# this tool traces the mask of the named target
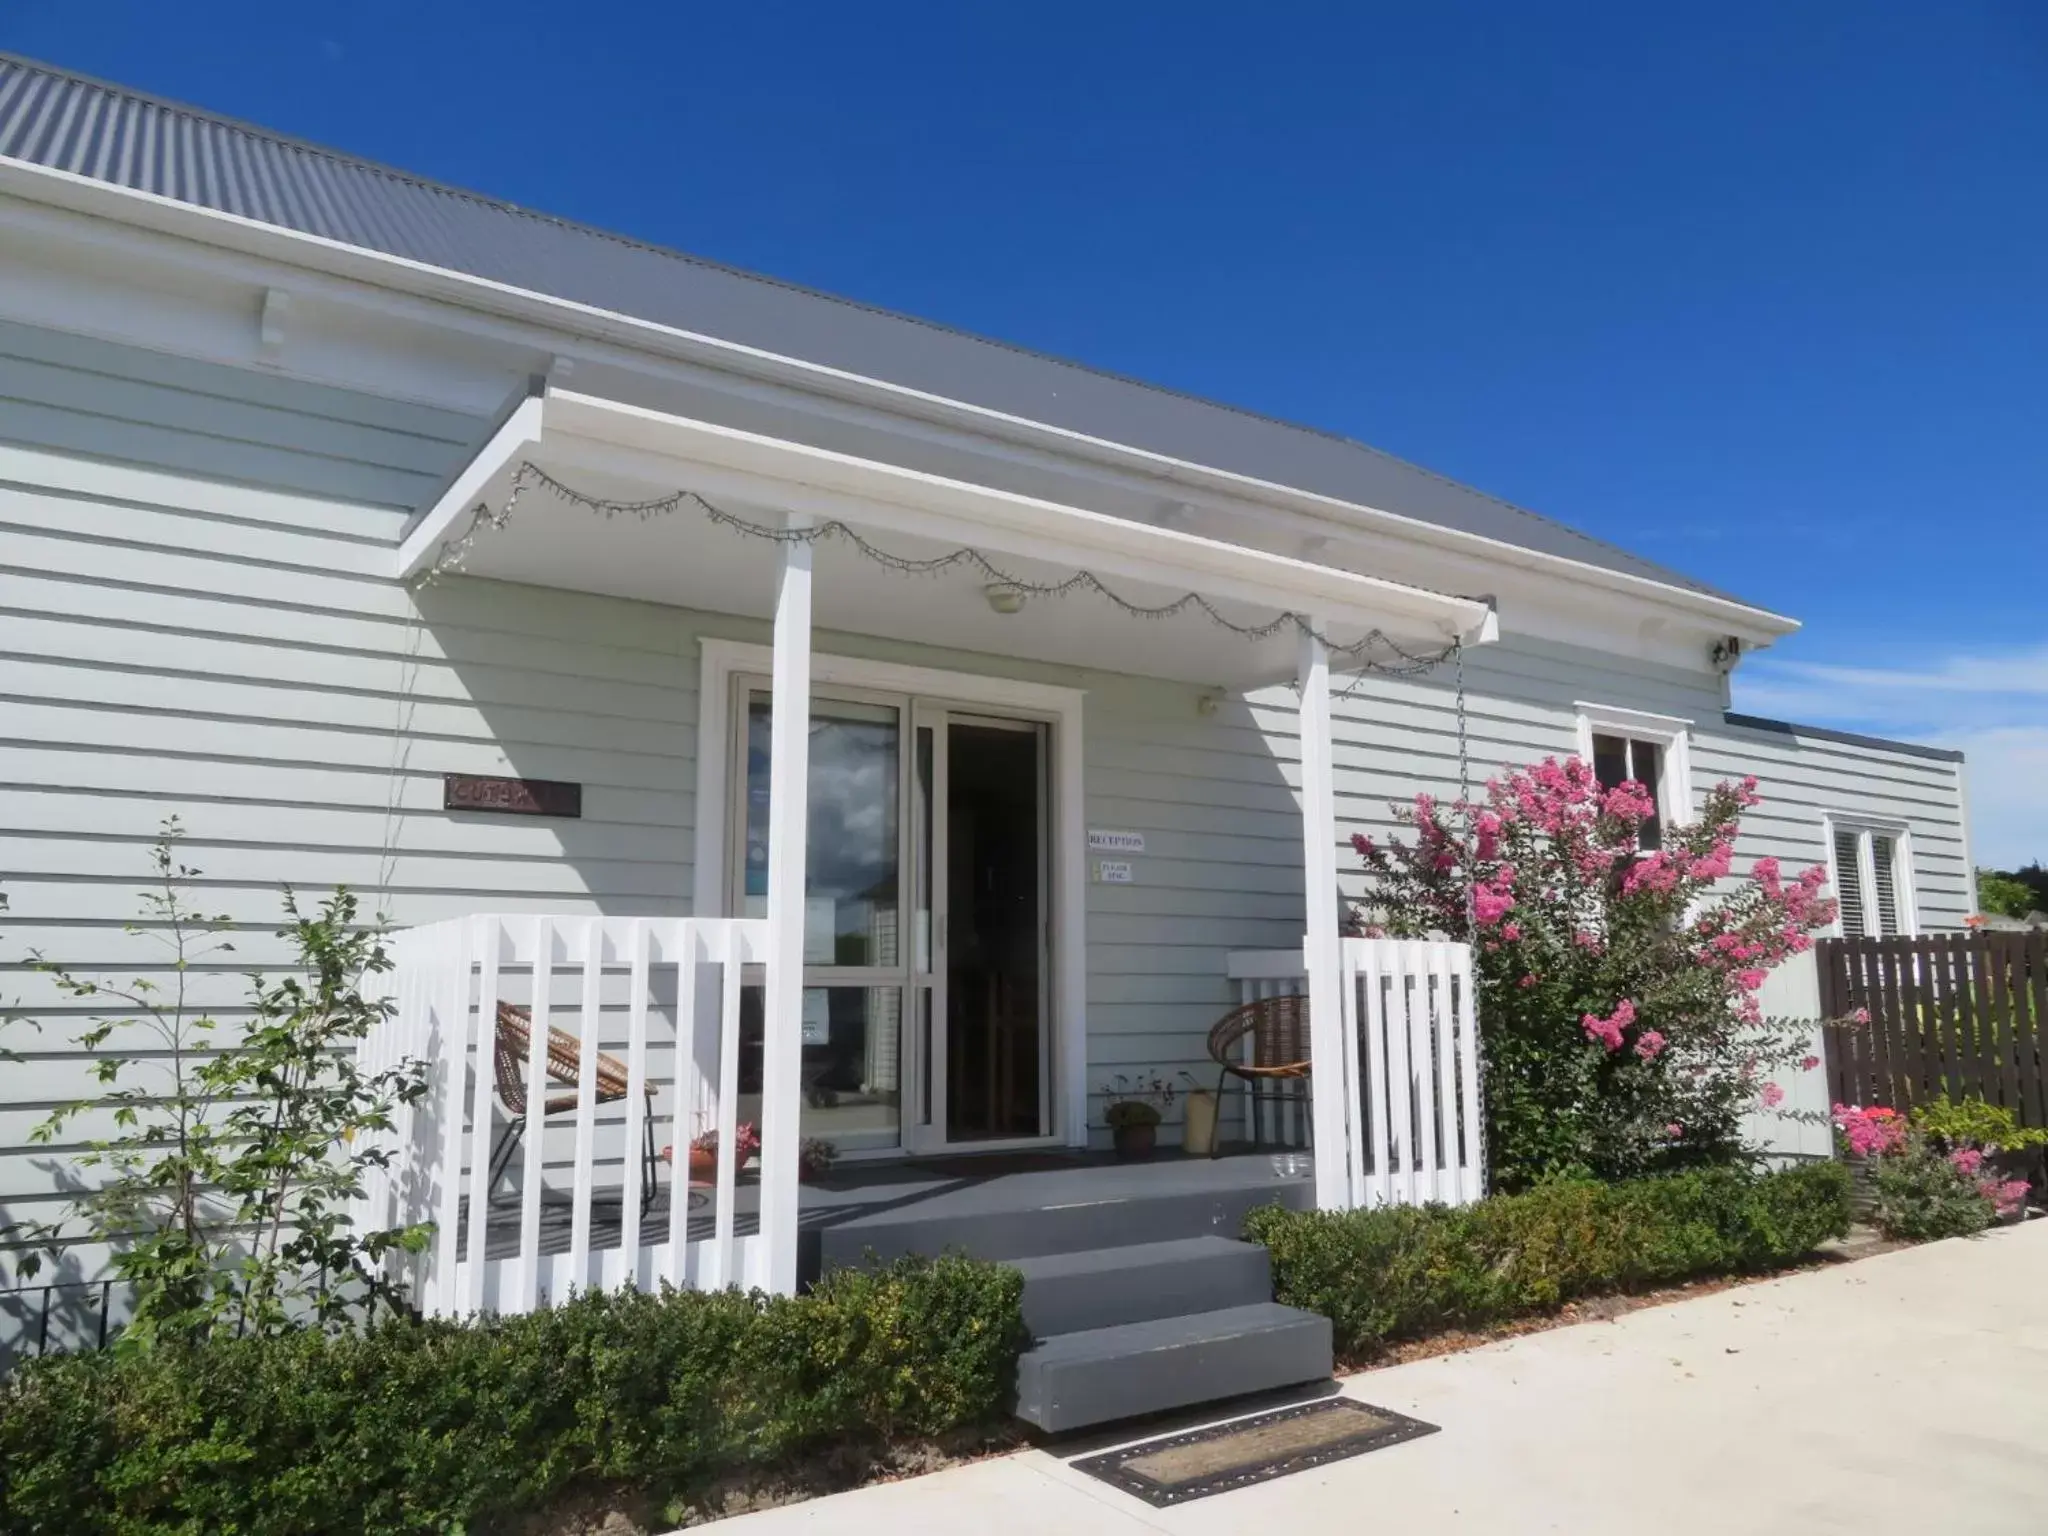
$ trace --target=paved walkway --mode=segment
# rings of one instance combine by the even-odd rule
[[[737,1536],[973,1531],[979,1536],[1061,1536],[1065,1533],[1278,1533],[1571,1532],[1576,1536],[1897,1531],[1980,1536],[2048,1531],[2048,1220],[1974,1240],[1946,1242],[1354,1377],[1346,1393],[1442,1425],[1442,1433],[1328,1467],[1160,1511],[1070,1470],[1061,1456],[1038,1450],[736,1519],[718,1527]]]

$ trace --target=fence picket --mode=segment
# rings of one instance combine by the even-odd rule
[[[1476,1010],[1475,981],[1470,950],[1468,946],[1456,957],[1455,972],[1458,995],[1457,1002],[1460,1081],[1459,1108],[1461,1151],[1459,1193],[1463,1202],[1476,1202],[1485,1194],[1485,1129],[1479,1093],[1479,1039]]]
[[[1436,1198],[1445,1203],[1456,1203],[1460,1200],[1457,1108],[1458,1104],[1453,987],[1453,945],[1441,942],[1432,944],[1433,1014],[1437,1072],[1434,1112],[1439,1122],[1438,1139],[1440,1166],[1436,1184]]]
[[[1365,1162],[1365,1138],[1367,1133],[1366,1082],[1360,1075],[1359,1033],[1361,1026],[1359,955],[1360,940],[1340,940],[1341,965],[1339,990],[1344,1061],[1343,1070],[1346,1089],[1346,1148],[1347,1194],[1352,1205],[1364,1203],[1366,1187]]]
[[[2036,930],[2025,936],[2023,955],[2025,993],[2031,1004],[2028,1028],[2022,1050],[2016,1052],[2016,1063],[2022,1082],[2021,1104],[2031,1117],[2023,1113],[2025,1123],[2048,1128],[2048,930]]]
[[[704,929],[696,920],[676,920],[671,927],[678,971],[673,1096],[671,1119],[669,1236],[664,1277],[678,1288],[684,1284],[690,1192],[689,1145],[692,1138],[690,1115],[703,1089],[695,1052],[697,1022],[699,938]]]
[[[624,951],[629,974],[628,1067],[620,1245],[629,1287],[639,1286],[642,1208],[647,1192],[644,1181],[648,1175],[644,1163],[651,1109],[647,1099],[647,1038],[651,936],[647,919],[628,919],[623,926]],[[687,1016],[687,1010],[679,1005],[678,1020]]]
[[[578,1060],[575,1120],[570,1253],[570,1291],[585,1288],[588,1279],[596,1126],[603,945],[603,919],[594,917],[585,923],[582,946]]]
[[[475,1061],[472,1091],[470,1176],[465,1285],[461,1310],[473,1313],[483,1309],[490,1194],[488,1169],[492,1144],[492,1107],[501,957],[504,941],[502,920],[488,916],[474,919],[473,937],[479,956],[478,1004],[474,1033]]]
[[[739,930],[727,926],[719,931],[722,939],[718,1061],[716,1197],[713,1244],[707,1289],[719,1289],[742,1280],[735,1272],[738,1066],[740,1051],[740,1000],[745,951]]]
[[[453,1313],[460,1234],[461,1177],[463,1165],[462,1108],[470,1033],[469,1013],[471,923],[458,919],[448,936],[454,950],[446,969],[440,1044],[438,1111],[433,1138],[441,1148],[438,1185],[439,1203],[432,1281],[423,1294],[423,1306],[429,1314]]]
[[[1369,1204],[1382,1205],[1393,1201],[1391,1127],[1385,1087],[1388,1080],[1387,1017],[1381,958],[1385,952],[1385,945],[1361,940],[1356,951],[1360,970],[1366,1049],[1365,1075],[1361,1085],[1371,1162],[1368,1186]]]
[[[545,1106],[547,1095],[547,1046],[551,1022],[554,921],[544,916],[532,919],[525,927],[532,946],[532,987],[527,1058],[524,1080],[525,1114],[519,1235],[519,1274],[509,1311],[530,1311],[541,1301],[541,1198],[544,1172]]]

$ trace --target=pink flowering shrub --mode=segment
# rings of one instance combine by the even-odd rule
[[[1819,867],[1788,878],[1771,858],[1738,875],[1734,853],[1741,812],[1759,802],[1754,780],[1716,786],[1693,824],[1667,828],[1657,851],[1641,848],[1640,831],[1656,802],[1641,784],[1602,790],[1588,764],[1572,757],[1509,773],[1491,782],[1476,802],[1444,804],[1425,794],[1394,812],[1413,838],[1385,844],[1354,838],[1372,883],[1356,920],[1361,932],[1402,937],[1444,935],[1473,942],[1479,983],[1490,1166],[1498,1186],[1512,1190],[1557,1175],[1616,1178],[1745,1158],[1741,1118],[1783,1096],[1768,1079],[1805,1056],[1764,1020],[1755,996],[1773,965],[1806,947],[1835,912]]]
[[[1833,1106],[1832,1119],[1850,1153],[1858,1157],[1876,1156],[1898,1151],[1904,1147],[1908,1131],[1907,1119],[1891,1108],[1881,1107],[1864,1108],[1857,1106],[1837,1104]]]
[[[2004,1178],[1988,1158],[1986,1148],[1963,1135],[1933,1133],[1922,1126],[1922,1113],[1917,1108],[1911,1121],[1891,1108],[1835,1105],[1831,1116],[1848,1153],[1869,1160],[1875,1201],[1872,1220],[1886,1235],[1915,1241],[1976,1233],[1997,1220],[2016,1216],[2024,1207],[2032,1190],[2027,1179]],[[1948,1112],[1950,1121],[1960,1120],[1969,1113],[1969,1106]]]

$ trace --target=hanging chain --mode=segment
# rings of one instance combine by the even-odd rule
[[[526,488],[536,485],[565,502],[604,517],[630,516],[645,522],[693,507],[715,525],[741,535],[776,544],[842,542],[873,563],[906,575],[933,576],[958,568],[974,572],[989,584],[1026,597],[1059,598],[1082,592],[1092,593],[1133,617],[1158,620],[1194,610],[1226,630],[1254,642],[1291,630],[1317,639],[1331,655],[1362,674],[1405,676],[1427,672],[1460,648],[1457,640],[1437,652],[1411,652],[1378,628],[1353,643],[1337,643],[1317,629],[1306,616],[1289,610],[1262,624],[1245,624],[1228,617],[1200,593],[1190,592],[1162,604],[1145,604],[1129,600],[1086,569],[1052,582],[1029,580],[1002,569],[975,548],[965,546],[931,557],[906,557],[874,544],[852,527],[835,519],[800,528],[767,526],[733,514],[689,489],[633,502],[593,497],[561,482],[528,460],[515,472],[504,506],[495,510],[479,501],[463,534],[444,543],[432,564],[415,579],[415,587],[431,586],[445,576],[459,573],[481,534],[506,528]]]

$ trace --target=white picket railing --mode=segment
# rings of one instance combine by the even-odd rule
[[[1340,995],[1343,1011],[1344,1060],[1332,1070],[1317,1062],[1313,1090],[1341,1094],[1345,1132],[1345,1200],[1346,1205],[1470,1203],[1484,1194],[1484,1162],[1479,1104],[1478,1031],[1470,947],[1448,942],[1347,938],[1340,941]],[[1237,984],[1241,1001],[1307,990],[1307,971],[1301,950],[1232,952],[1227,973]]]
[[[411,1058],[430,1064],[430,1089],[421,1104],[401,1111],[390,1137],[391,1165],[371,1171],[355,1219],[372,1227],[433,1223],[429,1250],[406,1266],[416,1302],[429,1314],[527,1311],[585,1288],[751,1285],[765,1280],[762,1237],[742,1232],[737,1161],[741,995],[747,967],[766,964],[767,924],[756,919],[664,919],[486,915],[423,926],[394,936],[396,1009],[360,1046],[358,1062],[371,1071]],[[494,1074],[499,1004],[523,1006],[531,1016],[523,1078],[524,1122],[517,1194],[494,1203],[488,1186],[492,1152],[508,1121]],[[687,1166],[690,1140],[707,1129],[717,1131],[718,1169],[693,1238]],[[643,1147],[672,1147],[673,1162],[654,1171],[673,1195],[658,1228],[645,1223]],[[579,1040],[575,1085],[548,1079],[546,1049],[551,1025]],[[599,1050],[624,1060],[628,1091],[601,1108],[598,1103]]]

